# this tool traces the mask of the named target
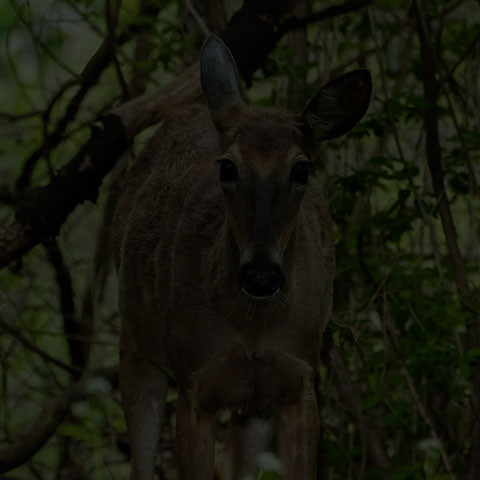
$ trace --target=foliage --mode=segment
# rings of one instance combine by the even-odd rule
[[[292,89],[306,100],[324,81],[352,68],[367,67],[373,73],[374,95],[368,115],[347,137],[326,143],[316,160],[317,170],[324,175],[336,228],[337,271],[333,317],[326,335],[326,351],[320,371],[323,475],[329,479],[430,479],[477,478],[472,473],[478,388],[480,285],[479,199],[480,121],[480,11],[478,2],[441,0],[378,0],[366,8],[307,25],[303,39],[304,56],[294,33],[286,34],[253,77],[248,98],[260,107],[293,105]],[[87,370],[99,373],[87,382],[83,394],[75,397],[57,430],[33,457],[9,473],[9,478],[127,478],[128,448],[116,380],[104,372],[116,366],[119,320],[116,311],[116,281],[107,246],[110,195],[124,166],[149,134],[143,133],[105,181],[96,203],[81,204],[63,224],[56,243],[43,242],[0,273],[0,452],[28,430],[49,400],[54,400],[71,385],[72,370],[72,355],[79,342],[92,344]],[[0,74],[3,96],[0,112],[0,223],[11,222],[23,188],[18,182],[22,175],[27,185],[42,186],[74,155],[89,136],[89,127],[103,114],[129,98],[174,79],[196,56],[204,33],[192,14],[180,1],[106,1],[12,0],[0,4]],[[107,37],[116,35],[114,54],[98,72],[86,92],[81,91],[90,74],[85,67]],[[171,436],[165,431],[159,463],[167,474],[174,464]],[[439,154],[431,156],[432,128],[438,127]],[[258,476],[263,479],[280,478],[274,463]],[[329,5],[305,0],[308,16]],[[199,2],[190,2],[207,23],[212,20]],[[30,174],[25,175],[25,160],[39,151]],[[228,19],[233,13],[231,2],[217,2]],[[62,300],[68,297],[68,277],[72,286],[71,309]],[[76,109],[63,127],[62,122],[71,108]],[[448,226],[448,210],[454,221],[454,229]],[[173,405],[176,393],[172,390],[169,406]],[[462,256],[454,257],[455,244]],[[438,189],[438,177],[446,190]],[[438,92],[431,102],[432,87]]]

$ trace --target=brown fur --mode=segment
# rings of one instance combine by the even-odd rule
[[[352,71],[325,85],[309,103],[301,116],[274,110],[263,111],[249,108],[241,100],[235,63],[226,46],[214,35],[208,35],[203,47],[200,61],[202,86],[210,111],[200,106],[184,107],[166,119],[138,159],[126,181],[113,222],[113,241],[119,274],[119,305],[123,320],[120,345],[120,384],[132,451],[132,473],[134,480],[152,480],[159,434],[163,416],[168,377],[174,377],[178,386],[176,429],[180,479],[187,480],[211,480],[214,476],[214,420],[221,408],[231,409],[232,419],[217,474],[224,480],[255,478],[258,470],[258,455],[271,447],[273,430],[286,479],[315,480],[319,430],[314,381],[322,344],[322,334],[330,313],[334,267],[332,224],[320,187],[313,176],[308,180],[309,149],[319,142],[345,133],[366,113],[371,93],[371,78],[367,70]]]
[[[313,177],[289,222],[282,219],[276,223],[289,232],[282,248],[285,285],[276,297],[261,301],[251,298],[239,289],[238,274],[241,253],[230,228],[232,221],[219,181],[218,167],[213,161],[223,156],[223,151],[233,146],[239,151],[249,180],[260,177],[287,184],[289,168],[287,158],[292,149],[302,154],[302,140],[295,116],[284,112],[260,111],[237,105],[228,107],[213,117],[220,131],[220,139],[206,108],[199,106],[186,107],[167,120],[150,141],[128,175],[114,220],[114,245],[120,280],[120,309],[124,323],[121,348],[122,362],[130,364],[134,355],[141,355],[157,369],[158,378],[168,375],[175,377],[186,406],[181,418],[208,419],[221,408],[230,408],[247,416],[277,414],[280,431],[295,429],[282,414],[303,403],[311,416],[303,419],[303,428],[317,424],[315,401],[313,397],[313,379],[320,353],[323,329],[330,313],[334,259],[331,221],[322,194]],[[299,477],[298,458],[291,459],[280,437],[279,448],[284,453],[288,478],[312,478],[312,470]],[[131,374],[123,380],[122,394],[129,400],[133,389],[141,389]],[[277,216],[288,209],[288,198],[277,198],[271,215]],[[302,454],[315,457],[315,436]],[[208,478],[192,475],[188,469],[183,471],[184,478]],[[285,187],[277,188],[285,196]]]

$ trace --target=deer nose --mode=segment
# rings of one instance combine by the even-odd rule
[[[281,268],[276,265],[255,265],[251,263],[247,263],[240,268],[240,285],[245,292],[256,297],[268,297],[274,295],[280,288],[283,282],[283,274]]]

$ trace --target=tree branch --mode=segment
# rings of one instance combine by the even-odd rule
[[[79,204],[87,200],[95,201],[103,178],[110,170],[138,132],[162,119],[180,105],[197,102],[201,96],[198,62],[185,70],[178,78],[151,94],[145,94],[122,105],[100,120],[97,126],[92,126],[92,136],[72,160],[55,175],[48,186],[26,190],[20,200],[16,221],[7,226],[0,227],[0,268],[7,265],[32,247],[46,238],[57,235],[61,226],[71,211]],[[301,24],[294,21],[288,29],[285,25],[279,34],[275,28],[294,3],[290,0],[268,4],[270,10],[260,9],[257,3],[250,0],[244,6],[232,19],[225,32],[224,39],[231,49],[240,71],[247,82],[253,72],[261,66],[267,55],[271,52],[282,35],[289,29],[295,28]],[[363,7],[369,0],[346,1],[342,6],[329,8],[310,17],[307,23],[333,17]],[[25,183],[23,178],[19,183]],[[24,178],[30,175],[25,173]]]
[[[426,425],[430,426],[431,435],[438,443],[440,454],[445,468],[451,480],[456,480],[456,476],[453,472],[451,462],[444,445],[444,440],[439,432],[445,429],[440,427],[434,419],[429,407],[423,402],[413,379],[410,374],[405,360],[405,356],[401,351],[394,325],[393,319],[390,313],[389,305],[384,290],[384,304],[382,313],[386,330],[386,335],[390,342],[401,364],[401,371],[405,378],[411,396],[419,413]]]
[[[27,186],[31,175],[35,166],[39,159],[60,143],[63,137],[64,132],[67,126],[75,116],[80,106],[83,99],[88,92],[97,82],[101,74],[110,62],[114,51],[113,44],[111,38],[106,38],[98,50],[85,67],[79,78],[75,83],[80,85],[80,89],[70,101],[63,116],[57,123],[52,133],[46,135],[42,145],[33,152],[26,160],[23,171],[17,182],[17,189],[21,190]],[[44,124],[48,123],[53,103],[51,103],[43,116]],[[59,92],[63,92],[66,88],[62,88]],[[73,86],[71,82],[67,86]],[[58,99],[60,95],[54,97]]]
[[[371,0],[349,0],[340,5],[335,5],[327,8],[309,16],[301,18],[291,17],[278,27],[278,34],[280,37],[291,31],[303,28],[310,24],[314,23],[355,11],[363,8],[367,6],[371,3]]]
[[[73,383],[58,397],[49,401],[40,414],[37,419],[26,433],[13,442],[8,448],[0,452],[0,474],[17,467],[29,460],[49,439],[56,430],[69,410],[71,403],[89,393],[88,389],[91,379],[99,377],[104,378],[112,384],[116,383],[117,372],[116,369],[103,369],[98,371],[86,373],[81,379]]]
[[[340,352],[334,344],[331,338],[331,333],[327,327],[325,342],[328,346],[322,353],[322,359],[324,364],[328,366],[331,373],[335,389],[341,401],[349,413],[357,423],[362,438],[366,440],[367,447],[376,465],[381,469],[387,469],[391,466],[387,454],[384,448],[384,442],[380,436],[376,427],[373,419],[362,412],[362,408],[361,395],[359,390],[353,382],[346,366],[343,360],[344,355]]]
[[[63,319],[63,327],[69,350],[71,360],[74,367],[74,377],[78,379],[87,366],[89,357],[92,335],[92,325],[85,322],[81,322],[76,318],[74,308],[74,294],[70,272],[64,261],[63,255],[55,239],[50,238],[43,242],[50,262],[55,271],[59,291],[60,303]]]
[[[455,278],[456,286],[460,296],[467,320],[467,340],[469,349],[479,348],[480,342],[480,329],[478,316],[471,310],[471,298],[466,269],[458,244],[456,231],[445,187],[441,149],[438,128],[438,118],[437,101],[440,87],[436,76],[438,72],[435,57],[435,53],[431,43],[429,28],[424,10],[425,6],[421,0],[415,0],[414,7],[417,20],[421,51],[424,95],[428,103],[424,116],[426,132],[426,154],[434,191],[437,198],[439,214]],[[480,417],[476,414],[480,406],[480,364],[477,360],[472,369],[472,409],[473,415],[471,433],[469,462],[467,479],[472,480],[480,478],[480,458],[478,454],[480,450]]]
[[[180,105],[197,102],[201,95],[198,67],[197,63],[173,81],[151,94],[143,95],[124,104],[108,115],[100,119],[97,125],[92,126],[92,133],[90,138],[71,161],[56,174],[47,186],[25,190],[23,195],[19,200],[16,219],[12,224],[0,228],[0,268],[7,265],[32,247],[46,238],[57,235],[62,224],[75,207],[86,200],[95,201],[104,176],[108,173],[128,147],[134,136],[145,128],[157,122]]]
[[[313,15],[303,18],[289,17],[285,22],[281,21],[295,8],[296,2],[292,0],[285,0],[274,2],[261,2],[246,0],[242,9],[233,15],[224,34],[224,40],[234,56],[239,71],[246,84],[250,87],[252,74],[261,66],[283,36],[290,31],[304,27],[309,24],[335,17],[360,9],[369,4],[371,0],[348,0],[343,4],[327,8]]]
[[[47,352],[38,347],[35,343],[26,337],[19,331],[14,327],[10,325],[1,319],[0,320],[0,329],[7,333],[13,337],[25,347],[30,350],[36,353],[46,361],[51,363],[73,375],[78,374],[79,370],[75,367],[67,364],[60,360],[52,356]]]

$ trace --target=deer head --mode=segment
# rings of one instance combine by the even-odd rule
[[[237,69],[230,52],[219,38],[211,34],[204,43],[201,58],[201,79],[205,97],[218,133],[223,153],[216,161],[219,172],[219,181],[225,196],[228,226],[238,248],[239,268],[239,280],[242,290],[253,297],[266,298],[273,296],[288,285],[285,281],[284,263],[286,251],[292,238],[303,197],[309,188],[309,178],[312,165],[312,156],[320,142],[340,136],[347,132],[362,118],[368,107],[371,94],[371,79],[368,70],[357,70],[346,74],[326,84],[308,104],[301,115],[269,110],[261,113],[248,107],[241,99]]]

